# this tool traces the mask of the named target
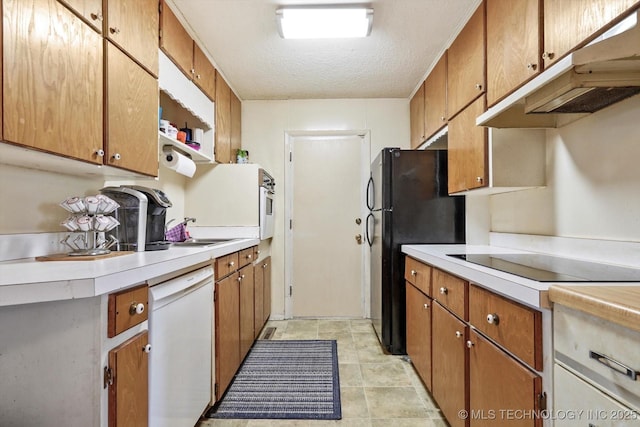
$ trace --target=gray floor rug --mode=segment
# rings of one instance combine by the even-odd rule
[[[337,344],[335,340],[257,340],[221,401],[212,408],[207,415],[210,418],[270,419],[305,419],[334,420],[341,419],[341,410],[337,352]]]

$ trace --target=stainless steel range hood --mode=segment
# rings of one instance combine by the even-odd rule
[[[491,127],[558,127],[634,95],[640,93],[640,8],[617,25],[590,44],[570,54],[553,65],[519,89],[478,117],[476,124]]]

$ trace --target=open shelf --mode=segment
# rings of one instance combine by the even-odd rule
[[[165,134],[159,130],[159,144],[161,148],[161,153],[163,147],[168,146],[172,147],[191,158],[194,162],[199,163],[210,163],[214,160],[203,153],[190,147],[184,143],[175,139],[169,137]]]

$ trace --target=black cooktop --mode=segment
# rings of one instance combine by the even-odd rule
[[[599,263],[571,259],[548,255],[536,254],[448,254],[448,256],[458,258],[476,264],[541,282],[640,282],[640,269],[622,267]]]

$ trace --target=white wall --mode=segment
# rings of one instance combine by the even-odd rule
[[[250,161],[258,163],[275,177],[276,183],[276,210],[279,214],[271,247],[272,265],[272,315],[277,316],[284,316],[285,287],[284,278],[284,211],[285,139],[285,132],[294,131],[370,130],[371,138],[371,161],[382,148],[389,146],[409,148],[409,99],[362,99],[360,100],[294,100],[272,101],[245,101],[242,105],[242,134],[243,148],[249,149]],[[331,173],[330,165],[326,165],[327,172]]]
[[[491,231],[502,232],[638,242],[640,238],[640,96],[635,96],[561,128],[547,130],[547,186],[544,188],[490,196]]]

